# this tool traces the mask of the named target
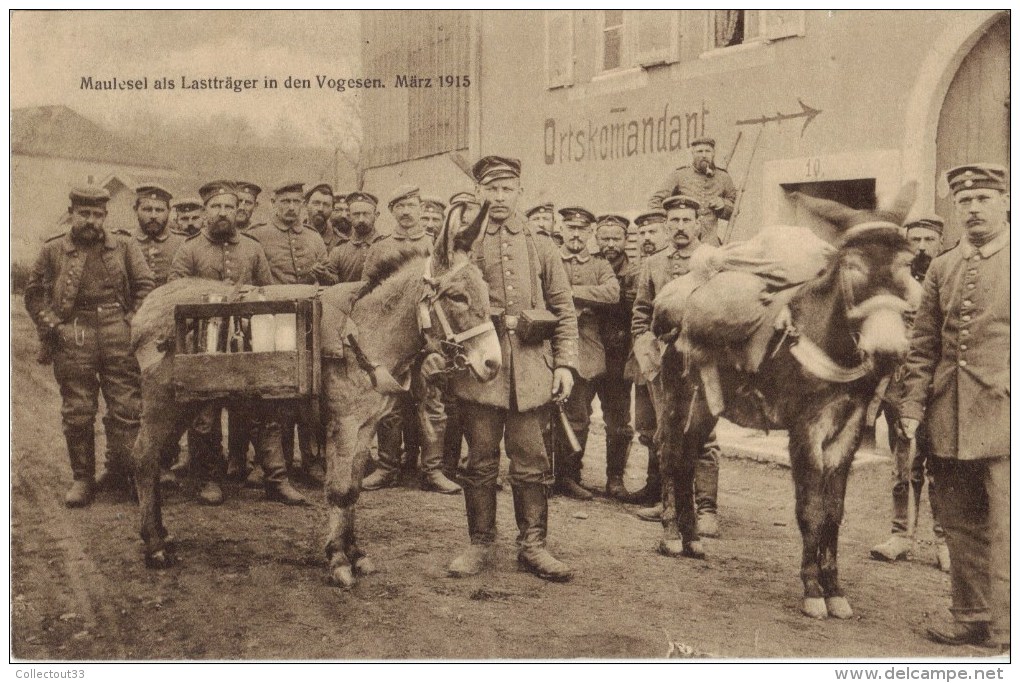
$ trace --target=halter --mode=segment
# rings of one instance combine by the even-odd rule
[[[438,278],[433,277],[431,259],[426,261],[423,279],[427,286],[418,305],[418,320],[419,330],[422,334],[433,328],[431,314],[434,313],[442,329],[443,337],[439,340],[442,354],[453,369],[460,370],[468,367],[467,351],[463,343],[490,331],[496,332],[491,318],[486,318],[484,322],[458,333],[454,332],[442,307],[437,304],[451,277],[468,264],[466,260],[455,265],[446,273]]]

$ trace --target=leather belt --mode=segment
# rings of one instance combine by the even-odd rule
[[[105,310],[121,309],[122,307],[121,302],[106,302],[88,306],[81,305],[77,306],[73,309],[73,313],[77,314],[88,313],[94,313],[101,312]]]

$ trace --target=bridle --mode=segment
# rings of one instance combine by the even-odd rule
[[[446,360],[451,370],[462,370],[468,367],[467,350],[464,343],[490,331],[495,332],[495,328],[491,318],[486,317],[485,321],[461,332],[454,332],[445,312],[438,302],[442,295],[448,290],[452,278],[459,270],[468,265],[467,259],[452,266],[450,270],[437,278],[432,276],[432,262],[429,258],[426,262],[423,278],[426,286],[418,305],[418,321],[419,331],[423,334],[433,329],[432,320],[433,313],[439,324],[443,336],[439,339],[440,351]]]

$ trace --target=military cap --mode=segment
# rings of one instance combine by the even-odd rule
[[[220,180],[207,183],[199,189],[199,193],[202,197],[203,205],[209,202],[209,200],[217,196],[229,194],[237,197],[237,189],[233,183],[229,181]]]
[[[291,192],[304,193],[304,183],[300,181],[286,180],[274,186],[273,191],[275,195]]]
[[[933,231],[942,236],[944,228],[944,220],[936,215],[932,214],[930,215],[925,215],[907,223],[904,227],[907,231],[913,228],[925,228]]]
[[[449,206],[468,204],[479,204],[477,197],[473,193],[467,192],[457,192],[449,198]]]
[[[332,200],[333,190],[331,186],[327,183],[320,183],[313,186],[304,193],[305,200],[307,201],[314,194],[318,192],[327,194]]]
[[[430,210],[436,212],[441,213],[446,209],[446,204],[441,200],[432,196],[421,197],[421,207],[423,211]]]
[[[1007,192],[1006,170],[1003,166],[987,163],[975,163],[958,166],[947,171],[946,177],[951,190],[954,194],[964,190],[977,189],[993,189],[1003,192]]]
[[[630,224],[630,220],[621,215],[615,214],[606,214],[598,217],[597,221],[598,226],[607,225],[613,225],[621,227],[626,232]]]
[[[247,193],[257,198],[262,193],[262,188],[258,185],[254,183],[246,181],[235,181],[233,183],[238,191]]]
[[[521,163],[519,159],[490,155],[482,158],[472,166],[472,173],[477,183],[484,185],[495,180],[505,178],[519,178],[521,174]]]
[[[109,192],[103,187],[91,185],[73,187],[69,194],[70,205],[77,206],[104,207],[111,198]]]
[[[554,205],[551,203],[544,203],[535,206],[529,209],[525,213],[526,217],[530,217],[534,215],[543,213],[554,214]]]
[[[349,193],[342,193],[334,192],[333,199],[334,203],[342,201],[346,203],[348,201],[348,197]]]
[[[715,148],[716,142],[714,138],[706,136],[702,136],[694,139],[690,143],[689,147],[694,147],[700,145],[707,145]]]
[[[180,213],[203,208],[203,203],[201,199],[192,196],[188,196],[173,202],[173,207]]]
[[[172,199],[172,194],[164,188],[156,184],[146,184],[137,187],[135,190],[137,199],[151,199],[163,201],[168,204]]]
[[[691,197],[683,195],[674,195],[662,201],[663,209],[667,211],[672,209],[685,207],[693,209],[697,212],[701,207],[701,203]]]
[[[346,200],[349,205],[358,202],[363,202],[372,204],[374,206],[378,206],[378,199],[373,195],[369,193],[360,191],[355,191],[346,196]]]
[[[634,224],[639,227],[652,223],[664,223],[667,217],[664,211],[658,210],[651,210],[641,214],[634,219]]]
[[[418,187],[411,185],[401,185],[393,191],[388,202],[388,208],[391,208],[397,203],[405,199],[419,196],[420,191]]]
[[[588,210],[581,207],[564,207],[558,211],[565,224],[572,225],[584,224],[589,225],[597,220],[594,215]]]

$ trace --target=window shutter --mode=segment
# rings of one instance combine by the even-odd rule
[[[573,13],[569,10],[546,11],[546,58],[547,88],[556,88],[571,85],[573,80],[574,45],[573,26]]]
[[[634,58],[634,65],[649,66],[674,62],[678,60],[679,44],[677,14],[676,10],[643,10],[641,11],[627,11],[625,23],[629,30],[629,40]]]
[[[761,16],[761,36],[767,40],[776,40],[789,37],[805,35],[805,10],[760,10]]]

